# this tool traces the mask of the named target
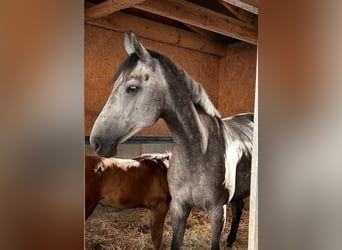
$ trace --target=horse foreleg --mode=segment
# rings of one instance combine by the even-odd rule
[[[178,202],[175,200],[171,200],[170,209],[170,214],[171,218],[173,235],[172,240],[171,249],[173,250],[177,250],[181,248],[183,241],[185,230],[186,222],[190,212],[191,208],[190,206],[183,203]]]
[[[211,249],[214,250],[220,249],[220,242],[223,229],[225,223],[226,213],[226,205],[222,205],[224,206],[217,206],[208,211],[208,215],[212,228],[212,244]]]
[[[238,228],[240,221],[244,204],[243,200],[237,200],[231,202],[232,212],[232,220],[230,232],[227,239],[227,246],[230,247],[231,247],[233,243],[236,239]]]
[[[100,198],[100,194],[101,182],[100,184],[93,182],[90,181],[86,179],[87,183],[85,195],[85,219],[86,219],[92,214],[96,207]]]
[[[96,207],[98,203],[99,202],[95,202],[93,201],[91,202],[86,202],[85,213],[85,220],[92,214]]]
[[[152,207],[151,212],[151,236],[153,244],[155,250],[159,250],[160,249],[163,235],[163,229],[165,218],[169,207],[167,202],[161,202],[156,205],[157,206]]]

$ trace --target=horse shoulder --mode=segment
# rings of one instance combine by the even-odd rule
[[[150,176],[149,177],[149,181],[150,183],[148,197],[149,195],[149,202],[150,202],[152,206],[156,206],[160,203],[168,204],[170,202],[171,198],[169,191],[169,189],[167,179],[167,168],[163,162],[159,161],[151,161],[149,167]]]

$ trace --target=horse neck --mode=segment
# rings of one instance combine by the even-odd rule
[[[171,83],[172,88],[170,88],[170,100],[166,108],[167,112],[162,117],[165,121],[173,137],[176,151],[188,154],[197,155],[204,155],[207,150],[209,137],[213,138],[213,129],[209,129],[215,126],[219,126],[218,117],[207,114],[200,106],[194,104],[188,93],[184,90],[184,86],[174,87],[175,84],[182,85],[174,82],[175,83]],[[187,81],[193,81],[190,77]]]

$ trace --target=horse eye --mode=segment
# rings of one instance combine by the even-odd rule
[[[128,86],[126,89],[126,92],[129,93],[135,93],[138,89],[138,87],[134,85],[130,85],[132,86]]]
[[[149,77],[149,75],[147,74],[144,75],[144,80],[147,81],[148,81]]]

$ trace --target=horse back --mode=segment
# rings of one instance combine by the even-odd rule
[[[166,166],[160,162],[146,159],[147,160],[139,160],[139,166],[134,167],[122,168],[118,166],[111,166],[106,168],[101,174],[100,201],[102,204],[121,209],[140,207],[150,208],[159,202],[168,202],[170,198],[166,177],[167,171]]]
[[[252,148],[253,133],[254,119],[254,114],[252,113],[244,113],[221,119],[223,120],[226,131],[227,141],[228,139],[228,144],[236,142],[239,142],[240,146],[245,150],[246,150],[246,153],[251,154]]]
[[[251,163],[253,145],[253,137],[254,115],[253,113],[245,113],[236,115],[223,119],[226,131],[227,141],[228,146],[232,147],[236,147],[236,151],[238,156],[236,163],[236,175],[235,192],[232,200],[237,200],[245,198],[249,196],[250,190]]]
[[[226,123],[230,121],[237,123],[243,126],[249,126],[249,124],[251,121],[253,125],[254,121],[254,113],[243,113],[239,114],[224,118],[223,121]]]

